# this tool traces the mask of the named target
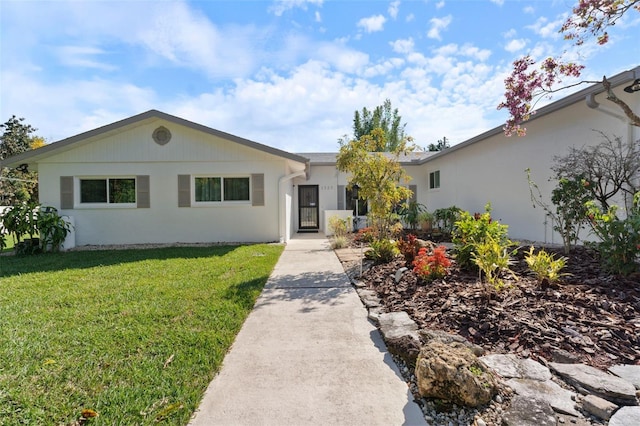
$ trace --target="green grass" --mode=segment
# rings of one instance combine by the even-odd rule
[[[165,424],[182,425],[187,423],[263,287],[282,250],[280,245],[250,245],[235,247],[166,248],[161,249],[75,252],[20,257],[0,256],[0,425],[27,424],[69,425],[80,420],[83,410],[93,410],[100,415],[87,423],[110,425]]]

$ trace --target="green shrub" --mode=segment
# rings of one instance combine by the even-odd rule
[[[371,242],[370,248],[365,254],[367,258],[372,260],[378,263],[387,263],[391,261],[400,254],[398,249],[396,245],[393,241],[386,239],[382,239]]]
[[[41,207],[36,214],[36,224],[40,237],[41,246],[43,251],[51,251],[55,252],[59,250],[71,228],[69,223],[68,223],[60,216],[58,214],[56,209],[52,207]]]
[[[506,272],[511,272],[509,267],[511,264],[511,255],[508,250],[508,246],[495,239],[491,235],[487,235],[484,240],[474,245],[473,251],[471,252],[471,256],[474,263],[485,276],[488,282],[494,286],[498,291],[505,285],[500,276]]]
[[[477,248],[480,245],[490,240],[493,242],[488,246],[484,247],[485,253],[491,253],[494,249],[503,252],[514,244],[508,239],[507,231],[508,226],[492,220],[491,215],[491,207],[488,203],[485,207],[485,213],[477,213],[473,216],[468,212],[464,211],[460,213],[460,219],[455,222],[455,226],[453,232],[453,241],[456,254],[456,262],[462,269],[473,270],[480,266],[473,260],[473,253],[479,254]],[[496,244],[500,249],[494,248]]]
[[[415,230],[419,222],[420,215],[424,212],[426,212],[426,206],[415,201],[409,201],[411,202],[404,203],[400,209],[399,214],[403,222],[409,226],[411,230]]]
[[[609,271],[616,274],[628,275],[638,270],[637,258],[640,253],[640,191],[634,195],[634,205],[625,219],[619,219],[616,214],[618,207],[614,205],[604,212],[592,201],[587,203],[588,214],[593,232],[600,238],[600,242],[595,244],[604,267]]]
[[[352,218],[343,219],[336,215],[329,217],[329,227],[335,237],[342,237],[346,236],[348,229],[348,224]]]
[[[437,227],[443,232],[448,234],[452,233],[456,222],[459,220],[462,210],[455,206],[435,210],[433,214]]]
[[[540,283],[546,279],[550,282],[556,282],[563,274],[559,273],[566,265],[567,257],[562,257],[555,259],[553,255],[548,253],[544,250],[540,250],[536,253],[534,253],[534,248],[532,245],[529,251],[525,256],[525,260],[529,268],[535,275]]]

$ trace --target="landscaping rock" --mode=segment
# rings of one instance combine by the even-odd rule
[[[356,289],[357,292],[362,302],[367,308],[380,307],[381,303],[375,291],[370,290],[366,289]]]
[[[391,354],[396,356],[403,360],[407,365],[413,368],[416,364],[417,358],[420,352],[420,342],[409,336],[402,336],[404,337],[390,339],[386,339],[387,348]]]
[[[380,315],[384,313],[384,311],[382,307],[373,307],[368,309],[368,319],[378,326],[379,322],[379,319]]]
[[[485,351],[482,347],[474,344],[470,342],[462,336],[458,334],[453,334],[440,330],[432,330],[420,329],[419,333],[423,343],[426,343],[432,340],[440,341],[447,344],[454,342],[460,343],[464,345],[470,349],[475,355],[479,357],[484,355]]]
[[[613,414],[619,407],[611,402],[594,395],[587,395],[582,402],[582,408],[587,412],[601,419],[605,420],[609,420]]]
[[[544,381],[525,379],[511,379],[506,381],[506,385],[510,387],[519,395],[526,398],[537,399],[541,399],[547,402],[555,411],[577,417],[581,416],[575,408],[575,393],[569,391],[564,389],[554,382],[550,380]]]
[[[552,349],[551,353],[552,361],[557,363],[572,364],[579,362],[579,357],[565,350],[561,349]]]
[[[409,336],[417,341],[421,341],[417,332],[418,328],[417,324],[412,320],[406,312],[402,311],[403,312],[394,312],[381,314],[379,317],[379,327],[386,341],[393,339],[397,339],[405,336]]]
[[[541,399],[530,398],[522,396],[515,396],[512,400],[510,405],[503,415],[503,426],[556,426],[556,420],[554,412],[548,402]]]
[[[633,384],[635,388],[640,390],[640,365],[614,365],[608,369],[611,373]]]
[[[621,408],[613,415],[609,421],[609,426],[635,426],[640,425],[640,407],[634,407],[629,406]]]
[[[423,346],[417,360],[415,372],[419,393],[425,398],[437,398],[452,402],[459,405],[470,407],[475,407],[489,403],[498,392],[498,381],[491,371],[474,355],[470,349],[463,344],[456,342],[447,344],[437,340],[432,340]]]
[[[622,405],[637,405],[636,394],[635,387],[629,382],[611,374],[604,372],[593,367],[582,364],[570,364],[550,363],[550,367],[571,384],[585,389],[594,394],[612,402]]]
[[[550,380],[552,375],[549,369],[541,364],[529,358],[525,359],[519,357],[513,354],[492,354],[481,357],[481,361],[494,370],[499,375],[505,378],[512,378],[527,379],[543,381]]]
[[[398,282],[399,283],[402,277],[403,273],[407,271],[409,269],[406,267],[402,267],[398,269],[395,274],[394,279],[397,285]]]

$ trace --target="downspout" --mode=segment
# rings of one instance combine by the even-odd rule
[[[283,188],[284,183],[293,179],[297,177],[304,176],[308,176],[308,170],[309,166],[307,163],[305,170],[292,173],[288,175],[281,176],[278,181],[278,207],[279,235],[280,243],[287,243],[286,232],[286,220],[285,216],[286,210],[286,200],[284,199]]]

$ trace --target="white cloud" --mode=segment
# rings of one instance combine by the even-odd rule
[[[541,17],[536,20],[536,22],[530,26],[526,26],[526,28],[532,30],[536,34],[544,38],[558,39],[562,37],[559,30],[566,19],[565,17],[561,17],[553,21],[549,21],[546,17]]]
[[[441,31],[446,29],[452,21],[451,15],[441,18],[432,18],[430,21],[430,28],[427,33],[427,37],[434,39],[441,40]]]
[[[390,17],[395,20],[397,17],[399,11],[400,1],[401,0],[395,0],[391,2],[389,6],[388,11]]]
[[[511,53],[514,53],[523,49],[527,44],[527,40],[523,39],[513,39],[508,42],[505,46],[505,50]]]
[[[102,62],[95,59],[97,57],[101,55],[105,55],[107,52],[100,48],[85,46],[62,46],[54,49],[59,59],[60,63],[69,67],[92,68],[99,69],[105,71],[112,71],[117,69],[117,67],[106,62]]]
[[[274,4],[269,7],[269,11],[277,16],[281,16],[287,11],[296,8],[300,8],[306,10],[308,4],[312,4],[317,6],[321,6],[323,4],[323,0],[274,0]]]
[[[315,13],[315,21],[319,23],[323,22],[322,21],[322,18],[320,13],[321,12],[317,11]]]
[[[440,9],[444,7],[445,5],[445,1],[443,0],[438,2],[437,2],[435,6],[437,8],[435,9]]]
[[[414,41],[412,37],[407,39],[400,39],[390,42],[389,43],[395,53],[407,54],[413,51],[414,47]]]
[[[375,15],[367,18],[363,18],[358,21],[357,26],[363,28],[365,32],[370,33],[384,30],[383,29],[385,21],[386,23],[386,18],[382,15]]]
[[[517,34],[517,33],[516,29],[512,28],[502,34],[505,39],[509,39],[514,38]]]
[[[502,6],[504,4],[504,0],[489,0],[493,3],[497,5]]]
[[[408,14],[405,20],[407,22],[411,22],[415,20],[415,15],[413,13],[409,13],[411,14]]]
[[[529,5],[523,8],[523,12],[527,14],[533,14],[535,13],[535,9],[534,7]]]

